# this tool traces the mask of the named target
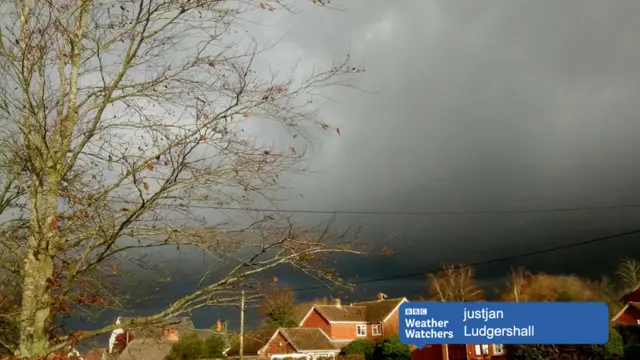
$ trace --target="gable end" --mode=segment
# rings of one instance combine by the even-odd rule
[[[409,301],[405,298],[404,297],[395,308],[383,319],[382,323],[386,323],[389,319],[394,313],[398,312],[401,305],[408,302]]]
[[[318,310],[314,304],[312,307],[303,318],[300,322],[298,326],[303,327],[303,324],[307,321],[309,317],[315,313],[316,314],[322,318],[326,324],[330,324],[331,322],[319,311]]]

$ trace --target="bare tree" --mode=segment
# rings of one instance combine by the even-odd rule
[[[531,276],[530,272],[523,268],[516,269],[511,269],[507,282],[507,289],[504,293],[510,292],[509,298],[516,302],[520,301],[522,297],[523,288],[526,286],[530,276]]]
[[[620,290],[623,292],[630,292],[640,284],[640,264],[636,260],[628,258],[624,258],[620,263],[617,269],[615,274],[619,280]]]
[[[521,302],[540,301],[546,301],[550,302],[559,301],[602,301],[602,294],[601,289],[598,283],[572,275],[561,275],[533,274],[525,270],[519,270],[513,272],[508,286],[501,295],[502,301],[517,301]]]
[[[428,298],[432,300],[444,302],[459,302],[478,301],[483,299],[484,295],[482,289],[477,285],[475,277],[475,272],[473,268],[459,265],[444,265],[440,272],[427,275],[427,284]]]
[[[0,32],[0,119],[2,125],[2,147],[8,158],[4,180],[7,195],[0,201],[15,210],[2,228],[0,251],[10,260],[1,264],[19,279],[23,299],[19,311],[20,357],[34,358],[63,348],[72,342],[110,331],[116,326],[64,335],[50,333],[54,317],[85,307],[118,306],[117,278],[121,259],[137,260],[131,251],[155,248],[197,247],[208,255],[220,271],[207,272],[195,292],[174,302],[155,315],[135,320],[138,326],[207,306],[226,304],[237,300],[237,287],[250,283],[250,277],[286,263],[325,283],[345,283],[323,264],[328,253],[354,251],[352,237],[332,233],[329,224],[308,230],[294,225],[289,217],[257,216],[248,222],[234,219],[218,223],[203,218],[223,206],[248,207],[256,197],[269,200],[285,186],[280,179],[287,171],[299,171],[305,152],[300,140],[313,138],[313,129],[340,132],[317,120],[310,103],[327,95],[320,90],[329,86],[351,85],[351,75],[362,71],[345,60],[334,64],[326,71],[317,71],[304,78],[264,74],[254,65],[262,52],[254,42],[245,49],[237,21],[249,11],[289,10],[282,1],[174,0],[59,0],[18,0],[1,3],[3,23]],[[248,130],[256,120],[278,123],[292,135],[288,143],[271,145]]]
[[[296,296],[295,291],[287,285],[281,287],[277,285],[278,279],[274,277],[271,283],[264,287],[262,300],[258,308],[259,311],[263,316],[262,326],[266,328],[291,327],[297,327],[314,305],[325,305],[330,304],[330,300],[326,297],[320,298],[315,298],[309,301],[299,301]]]
[[[296,317],[295,309],[296,303],[296,299],[295,292],[288,286],[281,287],[275,286],[267,286],[264,296],[258,308],[259,312],[263,315],[263,327],[276,329],[282,327],[296,327],[299,321]],[[277,282],[277,278],[275,278],[273,283]]]

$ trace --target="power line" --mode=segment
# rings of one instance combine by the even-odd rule
[[[156,203],[160,206],[166,206],[190,208],[220,210],[259,212],[292,213],[326,214],[367,215],[467,215],[486,215],[509,214],[541,213],[552,212],[568,212],[598,210],[633,208],[640,208],[640,204],[605,205],[599,206],[573,207],[540,208],[534,209],[494,210],[462,211],[378,211],[356,210],[324,210],[302,209],[274,209],[255,207],[242,207],[187,204],[178,204]],[[139,203],[123,200],[114,200],[124,203],[137,204]]]
[[[640,234],[640,229],[634,230],[598,238],[578,242],[574,243],[556,246],[534,251],[482,261],[461,265],[457,268],[466,268],[482,266],[531,256],[538,255],[571,248],[578,247],[595,243],[607,241],[635,234]],[[442,271],[440,267],[432,270],[395,275],[396,276],[382,277],[356,281],[351,283],[355,285],[401,279],[409,278],[438,273]],[[298,292],[311,290],[326,289],[326,286],[319,285],[317,286],[307,287],[291,289],[290,291]]]

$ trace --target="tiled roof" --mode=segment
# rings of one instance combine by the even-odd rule
[[[396,299],[390,299],[374,301],[359,302],[348,306],[330,305],[316,305],[315,308],[324,317],[329,321],[334,322],[346,321],[353,322],[382,322],[405,298],[398,298]]]
[[[362,306],[349,306],[327,305],[316,305],[315,307],[320,313],[325,318],[330,321],[366,321],[366,307]]]
[[[171,348],[174,342],[166,341],[160,341],[155,339],[145,338],[137,339],[132,340],[119,356],[117,360],[162,360],[171,352]]]
[[[339,350],[325,334],[323,331],[318,328],[280,328],[278,331],[287,339],[296,350],[300,352],[322,350],[338,351]]]
[[[364,302],[354,303],[355,306],[362,306],[366,307],[366,321],[371,322],[379,322],[384,320],[405,298],[397,298],[395,299],[388,299],[376,301],[370,301]]]
[[[245,333],[243,339],[243,355],[255,355],[269,340],[274,334],[274,330],[252,330]],[[227,352],[227,356],[234,356],[239,355],[239,343],[235,343]]]

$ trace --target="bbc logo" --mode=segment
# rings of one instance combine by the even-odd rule
[[[425,308],[405,308],[405,315],[409,316],[422,315],[427,315],[427,309]]]

